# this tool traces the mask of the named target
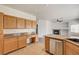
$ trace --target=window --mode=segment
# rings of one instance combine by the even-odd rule
[[[79,31],[79,24],[74,24],[76,25],[71,25],[71,32],[73,32],[78,33]]]

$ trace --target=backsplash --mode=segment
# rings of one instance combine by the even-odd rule
[[[24,32],[30,33],[35,32],[36,34],[36,29],[4,29],[3,32],[4,34],[8,34],[19,33],[26,33]]]

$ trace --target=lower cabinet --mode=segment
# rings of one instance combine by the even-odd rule
[[[0,35],[0,54],[4,53],[3,52],[3,38],[2,37],[4,36]]]
[[[45,51],[49,52],[50,48],[50,39],[47,37],[45,37]]]
[[[3,54],[6,54],[10,52],[18,49],[26,46],[26,38],[27,40],[26,36],[25,36],[21,35],[23,36],[20,36],[16,37],[18,36],[14,37],[10,37],[4,38],[4,45],[3,43],[4,46],[3,47]],[[0,44],[1,44],[2,43],[0,39]],[[0,48],[2,48],[2,46],[0,45]],[[2,51],[2,49],[0,49],[0,51]]]
[[[69,42],[65,42],[64,50],[64,54],[67,55],[79,55],[79,46],[77,46],[74,44]]]
[[[15,37],[11,37],[13,38],[6,38],[4,41],[4,53],[3,51],[4,54],[10,52],[14,50],[16,50],[18,45],[17,44],[17,38]]]
[[[21,48],[26,46],[26,36],[19,36],[18,39],[18,48]]]
[[[58,55],[63,55],[63,41],[55,39],[52,39],[48,37],[45,37],[45,51],[51,54]]]

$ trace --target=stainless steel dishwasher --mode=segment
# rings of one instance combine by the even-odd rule
[[[62,55],[63,53],[63,41],[58,40],[54,39],[50,39],[50,51],[49,52],[55,55]]]

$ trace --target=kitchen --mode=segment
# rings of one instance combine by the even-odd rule
[[[79,55],[79,34],[78,36],[79,29],[78,31],[79,27],[79,20],[78,15],[79,5],[72,5],[74,4],[68,5],[59,5],[55,4],[57,5],[50,4],[52,5],[40,4],[36,5],[28,4],[30,5],[24,4],[26,5],[17,4],[19,5],[15,4],[2,4],[4,5],[0,5],[0,54],[1,54],[5,55],[4,54],[8,55],[13,53],[14,55],[18,55],[20,53],[20,55],[41,55],[39,54],[44,55],[51,55],[49,54],[56,55]],[[22,49],[25,49],[25,51],[20,51]],[[21,52],[17,53],[17,51],[19,51]],[[33,48],[35,49],[32,50],[32,48]],[[31,49],[29,49],[30,46]],[[68,9],[69,11],[66,10]],[[24,9],[25,7],[25,11]],[[70,47],[70,51],[69,49]],[[74,39],[76,40],[73,40]],[[73,49],[74,48],[76,49]]]

